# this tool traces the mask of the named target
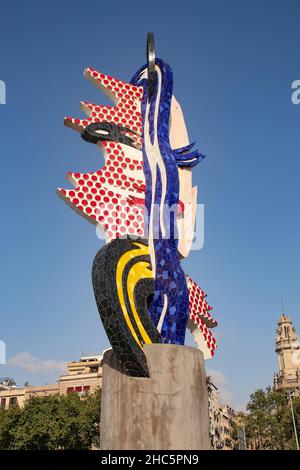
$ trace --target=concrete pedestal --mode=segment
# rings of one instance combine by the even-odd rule
[[[118,362],[112,350],[106,352],[104,358],[101,409],[101,450],[193,450],[210,449],[209,428],[208,403],[203,355],[199,350],[190,347],[173,345],[152,344],[143,346],[146,355],[150,374],[150,378],[141,378],[129,377],[122,373]]]

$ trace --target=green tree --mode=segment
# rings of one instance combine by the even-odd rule
[[[283,450],[288,449],[295,449],[296,447],[290,404],[289,403],[285,393],[276,391],[268,387],[265,391],[261,389],[257,390],[250,396],[250,400],[247,406],[248,414],[245,419],[247,441],[256,449],[279,449]],[[297,424],[299,433],[300,413],[300,397],[293,399],[294,411]]]
[[[22,409],[15,405],[7,410],[1,410],[0,417],[0,449],[15,449],[34,450],[41,449],[46,450],[69,449],[89,449],[99,447],[100,431],[99,432],[100,414],[100,402],[101,398],[100,389],[93,394],[80,397],[75,394],[65,395],[58,395],[46,397],[33,397],[26,401],[25,405]]]
[[[0,449],[14,449],[13,444],[16,438],[16,433],[19,427],[20,420],[21,416],[21,409],[17,406],[13,406],[7,410],[0,410]]]

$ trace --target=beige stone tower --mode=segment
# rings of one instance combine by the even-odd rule
[[[298,395],[300,394],[300,343],[295,329],[290,318],[283,314],[279,317],[278,327],[276,333],[276,351],[278,359],[278,364],[279,372],[274,377],[274,386],[276,390],[291,389]]]

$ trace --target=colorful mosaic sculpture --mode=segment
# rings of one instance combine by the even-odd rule
[[[186,328],[189,327],[206,359],[213,356],[217,344],[210,331],[218,323],[208,314],[211,309],[205,299],[205,294],[196,283],[183,273],[179,258],[189,255],[194,233],[196,197],[197,193],[191,182],[191,169],[204,157],[188,141],[185,125],[180,107],[173,95],[173,74],[171,69],[164,61],[154,58],[153,43],[150,39],[148,51],[148,63],[136,73],[129,84],[89,68],[85,69],[85,76],[110,97],[115,106],[102,106],[86,102],[81,102],[81,108],[88,114],[86,119],[67,117],[64,124],[80,132],[83,139],[99,146],[103,153],[106,164],[99,171],[86,173],[70,173],[66,176],[74,185],[74,190],[58,189],[58,194],[73,208],[92,223],[101,225],[106,236],[106,244],[95,257],[92,274],[96,302],[105,330],[123,368],[128,375],[147,376],[148,370],[142,344],[154,343],[184,344]]]

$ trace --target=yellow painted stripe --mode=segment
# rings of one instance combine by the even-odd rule
[[[148,248],[147,246],[137,242],[133,243],[139,248],[137,249],[128,251],[122,255],[117,264],[116,277],[117,290],[120,303],[125,320],[130,331],[140,348],[142,348],[140,341],[135,331],[132,323],[126,308],[125,301],[123,286],[123,273],[127,263],[132,259],[137,256],[148,254]]]
[[[129,271],[127,279],[127,288],[131,309],[138,328],[145,343],[150,345],[152,342],[143,325],[140,319],[135,305],[134,298],[134,290],[137,283],[140,279],[148,278],[151,279],[153,274],[149,268],[149,262],[144,261],[140,261],[133,265]]]

